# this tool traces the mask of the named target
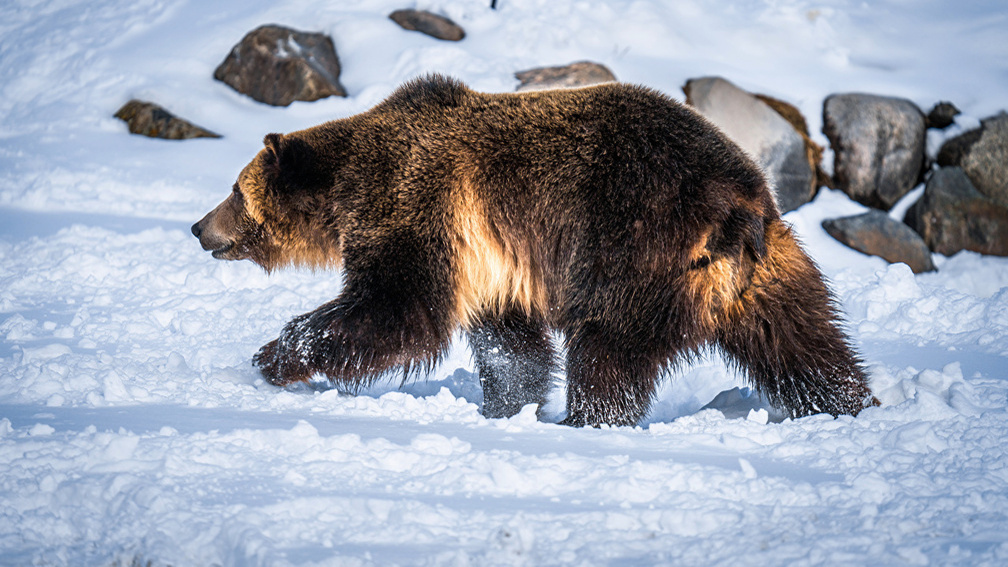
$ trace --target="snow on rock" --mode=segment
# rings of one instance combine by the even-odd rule
[[[432,0],[421,5],[466,27],[467,40],[449,45],[398,31],[386,14],[403,6],[396,0],[285,3],[44,0],[0,5],[0,406],[0,563],[71,565],[192,565],[913,564],[998,565],[1008,562],[1008,260],[966,252],[932,258],[939,271],[921,275],[846,248],[821,230],[822,220],[864,212],[864,207],[828,188],[786,217],[829,278],[881,404],[854,417],[785,419],[743,383],[716,352],[671,369],[640,427],[576,430],[552,424],[563,417],[563,376],[537,421],[533,405],[509,419],[484,419],[478,411],[483,396],[461,337],[427,379],[404,385],[393,375],[351,396],[319,382],[282,390],[266,384],[248,361],[290,319],[337,295],[339,274],[289,271],[268,275],[250,264],[213,261],[189,234],[189,225],[220,201],[268,132],[286,132],[366,110],[410,77],[429,72],[451,73],[479,90],[511,92],[517,70],[583,60],[599,61],[622,80],[650,85],[676,98],[686,78],[718,74],[746,89],[797,102],[820,145],[822,100],[832,92],[869,92],[910,99],[922,109],[947,98],[964,111],[946,131],[929,133],[929,150],[1002,109],[1008,85],[1002,7],[935,2],[907,11],[901,2],[701,2],[525,0],[499,2]],[[239,95],[212,79],[213,70],[238,36],[269,21],[337,37],[344,83],[351,95],[273,109]],[[155,100],[226,137],[177,144],[132,136],[111,114],[131,97]]]

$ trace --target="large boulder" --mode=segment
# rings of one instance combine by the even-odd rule
[[[869,206],[887,210],[916,185],[920,177],[925,159],[925,118],[921,110],[909,100],[865,94],[835,94],[825,100],[823,112],[823,131],[829,140],[834,152],[834,178],[835,186],[857,201]]]
[[[331,38],[321,33],[307,33],[276,25],[265,25],[250,32],[235,46],[214,73],[214,78],[227,84],[239,92],[247,95],[260,102],[276,106],[286,106],[295,101],[312,101],[331,96],[346,96],[346,91],[339,82],[340,64]]]
[[[220,135],[193,124],[176,116],[157,104],[134,99],[129,101],[116,112],[114,116],[126,122],[131,133],[150,137],[175,140],[179,140],[205,137],[212,138],[220,138]]]
[[[588,61],[580,61],[565,66],[543,67],[535,68],[515,73],[515,77],[521,82],[515,91],[545,90],[559,88],[574,88],[608,82],[613,82],[617,80],[615,76],[608,68],[601,64]]]
[[[931,250],[946,255],[952,255],[964,249],[991,255],[1008,256],[1008,209],[978,191],[960,167],[944,167],[934,172],[928,181],[921,199],[908,210],[905,222],[919,233]]]
[[[769,106],[789,123],[802,138],[805,146],[806,155],[810,166],[815,172],[815,179],[812,189],[813,198],[818,187],[826,186],[832,188],[832,177],[822,169],[823,147],[812,140],[806,119],[797,107],[785,101],[763,94],[755,93],[754,95]]]
[[[438,39],[449,41],[460,41],[466,36],[463,29],[448,18],[427,11],[411,9],[393,11],[388,17],[404,29],[419,32]]]
[[[928,247],[919,235],[908,226],[891,218],[884,212],[873,209],[868,212],[858,215],[823,221],[822,226],[833,237],[844,244],[863,253],[880,257],[891,263],[906,263],[915,274],[935,270]]]
[[[755,159],[766,170],[775,188],[778,204],[782,212],[793,210],[812,199],[817,188],[814,164],[811,164],[805,142],[797,130],[783,117],[764,101],[719,77],[709,77],[689,80],[683,88],[688,103],[709,119]]]
[[[1001,114],[982,120],[980,128],[966,132],[945,142],[941,148],[937,157],[938,164],[942,166],[959,166],[979,191],[1004,206],[1008,206],[1008,114],[1002,112]]]

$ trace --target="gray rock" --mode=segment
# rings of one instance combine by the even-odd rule
[[[689,80],[683,88],[686,95],[686,101],[716,125],[741,147],[757,160],[768,174],[775,189],[778,204],[782,212],[790,211],[811,200],[817,187],[814,167],[810,163],[804,139],[792,125],[766,103],[722,78],[712,77]]]
[[[926,124],[928,128],[933,128],[944,129],[954,123],[954,118],[961,113],[953,104],[949,102],[941,101],[932,108],[927,115],[926,120]]]
[[[150,137],[177,140],[208,137],[209,138],[218,138],[222,136],[177,117],[159,105],[134,99],[128,102],[116,112],[114,116],[126,122],[131,133]]]
[[[409,9],[393,11],[388,17],[405,30],[417,31],[437,39],[449,41],[460,41],[466,36],[463,29],[448,18],[434,14],[428,11]]]
[[[846,245],[865,254],[881,257],[890,263],[905,263],[916,273],[931,271],[935,270],[928,247],[920,236],[912,229],[906,225],[889,217],[886,213],[874,209],[868,212],[858,215],[823,221],[822,226],[831,236]]]
[[[295,101],[312,101],[331,96],[346,96],[346,91],[339,82],[340,64],[332,41],[328,36],[318,33],[307,33],[276,25],[266,25],[250,32],[235,46],[214,73],[214,78],[227,84],[239,92],[247,95],[260,102],[276,106],[286,106]]]
[[[608,82],[613,82],[617,80],[614,74],[605,66],[597,63],[586,61],[582,61],[563,66],[545,67],[535,68],[515,73],[515,77],[521,82],[515,91],[544,90],[559,88],[574,88]]]
[[[920,234],[931,250],[946,255],[952,255],[964,249],[991,255],[1008,256],[1008,208],[1000,205],[977,190],[960,167],[944,167],[934,172],[928,181],[922,198],[908,210],[905,222]]]
[[[1002,113],[981,121],[981,128],[966,132],[945,142],[939,152],[937,162],[942,166],[959,166],[979,191],[1004,206],[1008,206],[1008,114]]]
[[[810,167],[815,173],[815,179],[812,189],[811,198],[814,198],[816,191],[819,187],[826,186],[832,188],[832,177],[822,169],[823,147],[818,144],[811,139],[810,132],[805,118],[797,107],[785,101],[763,94],[756,93],[753,95],[768,105],[791,125],[802,138],[805,146],[806,156]]]
[[[829,96],[824,103],[823,118],[824,124],[823,131],[828,138],[835,154],[834,169],[835,186],[854,199],[866,205],[887,210],[917,184],[925,159],[925,119],[920,109],[909,100],[865,94],[840,94]]]

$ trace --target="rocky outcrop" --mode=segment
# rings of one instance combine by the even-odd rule
[[[222,136],[177,117],[159,105],[134,99],[128,102],[116,112],[114,116],[126,122],[131,133],[156,138],[179,140],[197,138],[218,138]]]
[[[463,29],[448,18],[427,11],[411,9],[393,11],[388,17],[404,29],[419,32],[438,39],[448,41],[460,41],[466,36]]]
[[[815,175],[815,164],[811,163],[805,141],[796,129],[780,114],[764,101],[719,77],[691,79],[683,88],[687,102],[714,123],[754,158],[767,172],[775,188],[778,203],[783,213],[792,210],[811,200],[817,187]]]
[[[324,34],[303,32],[276,25],[266,25],[250,32],[235,46],[214,73],[214,78],[227,84],[239,92],[247,95],[260,102],[276,106],[286,106],[295,101],[312,101],[331,96],[346,96],[346,91],[339,82],[340,64],[332,40]]]
[[[925,159],[925,118],[920,109],[909,100],[865,94],[836,94],[825,99],[823,114],[824,130],[834,152],[834,185],[857,201],[869,206],[887,210],[916,185],[920,177]]]
[[[831,236],[846,245],[865,254],[878,256],[890,263],[906,263],[915,274],[935,270],[928,247],[920,236],[912,229],[906,225],[889,217],[885,212],[874,210],[858,215],[823,221],[822,226]]]
[[[1008,114],[1002,112],[1001,114],[982,120],[980,128],[966,132],[945,142],[939,152],[937,158],[938,165],[960,167],[976,188],[983,194],[1004,206],[1008,206]]]
[[[905,220],[920,235],[931,250],[946,255],[952,255],[964,249],[991,255],[1008,256],[1008,209],[978,191],[960,167],[944,167],[934,172],[928,181],[923,196],[908,210]]]
[[[608,68],[601,64],[587,61],[580,61],[565,66],[543,67],[535,68],[515,73],[515,77],[520,81],[517,91],[540,90],[545,90],[557,88],[573,88],[608,82],[612,82],[617,80],[615,76]]]

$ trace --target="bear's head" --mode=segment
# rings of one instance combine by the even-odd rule
[[[200,241],[202,247],[218,259],[235,260],[249,259],[269,271],[285,265],[301,265],[316,268],[334,266],[339,263],[338,222],[334,222],[332,203],[326,208],[326,198],[333,183],[333,176],[324,169],[311,144],[296,134],[268,134],[264,140],[264,149],[241,171],[229,197],[191,227],[192,232]]]

